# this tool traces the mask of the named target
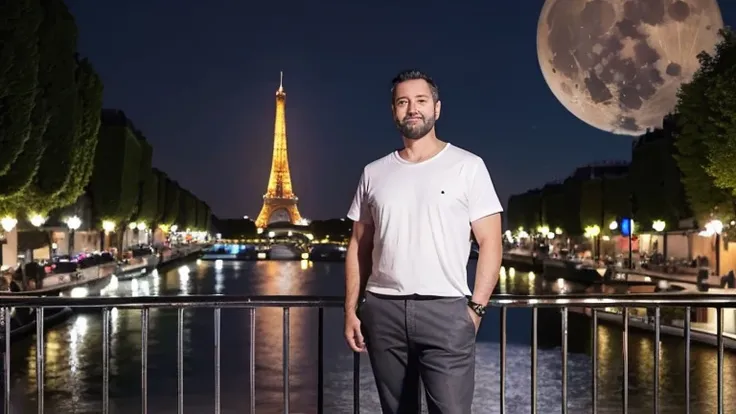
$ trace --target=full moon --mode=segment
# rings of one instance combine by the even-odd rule
[[[581,120],[598,129],[621,135],[641,135],[648,129],[661,127],[663,118],[674,109],[677,102],[677,92],[681,84],[689,82],[699,66],[697,56],[702,50],[712,54],[719,39],[718,31],[724,26],[717,0],[545,0],[538,23],[537,40],[538,58],[545,81],[561,104]]]

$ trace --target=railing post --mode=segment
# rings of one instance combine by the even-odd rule
[[[568,379],[568,308],[563,306],[562,311],[561,331],[562,351],[562,393],[561,398],[562,410],[562,414],[566,414],[568,409],[567,395]]]
[[[628,347],[629,325],[628,308],[624,307],[622,312],[623,324],[622,353],[623,374],[622,379],[622,408],[624,414],[628,414],[628,384],[629,382],[628,377],[629,373],[628,364]]]
[[[659,381],[660,365],[660,345],[661,323],[661,310],[659,306],[655,307],[655,336],[654,359],[654,375],[653,406],[655,414],[659,414],[659,391],[660,385]]]
[[[505,412],[506,365],[507,355],[506,357],[507,327],[507,306],[502,306],[500,310],[500,353],[499,351],[500,359],[500,378],[499,413],[504,414]]]
[[[360,414],[360,353],[354,351],[353,356],[353,414]]]
[[[685,321],[684,325],[685,337],[685,407],[685,414],[690,414],[690,357],[691,345],[690,341],[691,331],[691,307],[687,306],[685,312]]]
[[[102,410],[103,414],[109,413],[109,376],[110,366],[109,368],[110,360],[110,326],[111,322],[110,317],[110,308],[104,308],[102,312],[102,330],[103,328],[102,337],[102,351],[103,380]]]
[[[591,338],[592,344],[591,351],[592,367],[591,378],[592,382],[591,386],[592,390],[592,410],[593,414],[597,414],[598,404],[598,388],[597,390],[598,383],[597,379],[598,371],[598,334],[597,336],[598,328],[598,308],[591,308]]]
[[[283,410],[284,414],[289,414],[290,408],[289,371],[289,363],[290,325],[290,309],[284,306],[283,311],[283,391],[284,405]]]
[[[318,313],[318,360],[317,397],[317,410],[318,414],[324,414],[324,308],[319,306]]]
[[[533,306],[532,310],[531,347],[531,414],[537,414],[537,397],[538,367],[538,308]]]
[[[36,319],[36,371],[37,393],[37,412],[40,414],[44,414],[44,399],[45,389],[44,384],[45,378],[45,356],[44,323],[44,307],[35,307]]]
[[[256,399],[255,376],[255,336],[256,332],[255,327],[256,322],[255,313],[256,310],[253,306],[248,309],[249,313],[249,379],[250,401],[250,414],[256,414]]]
[[[11,308],[3,308],[4,332],[3,372],[3,387],[4,395],[3,414],[10,414],[10,389],[11,385],[10,380],[10,371],[11,367],[10,365],[11,347],[10,349],[11,341],[12,324],[11,317]]]

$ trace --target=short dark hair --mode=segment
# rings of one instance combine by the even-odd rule
[[[439,93],[438,88],[434,80],[429,75],[422,71],[417,69],[410,69],[400,72],[392,81],[392,86],[391,90],[392,98],[392,102],[394,102],[396,86],[401,83],[411,80],[416,80],[420,79],[426,81],[430,88],[432,97],[434,102],[439,101]]]

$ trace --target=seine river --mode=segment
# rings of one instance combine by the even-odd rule
[[[300,262],[188,262],[189,274],[174,269],[118,284],[115,296],[204,294],[304,295],[341,295],[343,291],[343,265]],[[47,413],[101,413],[102,377],[101,314],[93,312],[77,312],[68,321],[47,331],[45,407]],[[112,310],[110,381],[111,413],[140,413],[140,314],[138,310]],[[185,377],[184,381],[186,413],[214,413],[213,334],[213,310],[186,310],[184,316]],[[222,310],[222,413],[247,413],[249,398],[249,319],[247,310],[229,309]],[[176,367],[176,311],[150,311],[149,352],[149,413],[175,413],[177,384]],[[256,314],[256,400],[258,413],[282,413],[282,311],[278,309],[259,309]],[[291,312],[291,413],[316,413],[317,345],[317,310],[296,309]],[[352,413],[352,356],[342,338],[342,310],[336,309],[325,311],[325,413]],[[508,312],[507,413],[530,413],[530,310],[511,308]],[[559,311],[541,310],[540,315],[540,350],[538,356],[538,411],[547,414],[560,412],[561,358],[559,343]],[[571,312],[569,335],[569,413],[591,412],[590,323],[586,317]],[[498,311],[491,312],[480,329],[477,348],[477,386],[474,401],[474,413],[498,413],[499,376]],[[601,323],[598,332],[599,413],[621,412],[621,327]],[[633,331],[630,337],[630,413],[652,413],[653,337]],[[36,413],[35,337],[13,343],[11,364],[13,413]],[[663,337],[661,352],[661,413],[684,413],[684,344],[679,339]],[[716,353],[714,348],[692,344],[691,393],[692,413],[716,413]],[[507,293],[546,292],[542,278],[518,273],[500,280],[499,289]],[[367,355],[361,357],[361,412],[380,413]],[[736,400],[736,358],[729,352],[725,358],[725,402]],[[726,413],[736,413],[736,404],[727,403]],[[468,270],[473,273],[474,261]]]

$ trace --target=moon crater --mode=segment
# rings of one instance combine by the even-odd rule
[[[618,134],[640,135],[648,129],[661,126],[662,118],[675,107],[677,91],[682,83],[689,82],[699,65],[696,55],[702,51],[713,52],[718,39],[718,30],[723,27],[722,15],[715,0],[546,0],[538,22],[537,39],[538,58],[544,78],[556,98],[574,115],[595,128]]]

